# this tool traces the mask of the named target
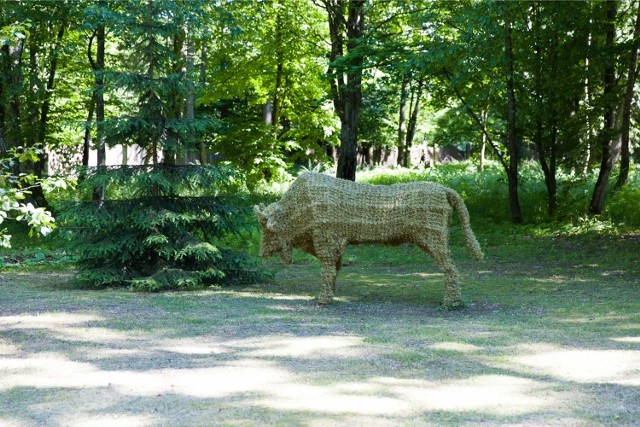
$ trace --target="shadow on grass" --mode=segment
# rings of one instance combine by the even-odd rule
[[[638,278],[630,274],[601,275],[607,271],[629,270],[625,263],[572,269],[552,265],[552,257],[510,262],[459,263],[466,308],[456,313],[441,310],[442,276],[432,263],[406,253],[394,260],[382,250],[362,248],[350,254],[338,281],[339,297],[332,306],[319,308],[312,298],[318,290],[319,268],[305,260],[279,271],[275,283],[193,293],[135,294],[114,290],[91,292],[58,288],[67,276],[39,273],[4,275],[0,280],[0,423],[11,425],[83,425],[101,423],[128,425],[396,425],[401,424],[508,425],[634,424],[640,415],[640,304],[637,298]],[[376,267],[370,260],[385,259],[383,267]]]

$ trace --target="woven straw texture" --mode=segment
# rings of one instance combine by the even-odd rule
[[[394,245],[406,243],[414,244],[430,255],[443,271],[445,276],[445,288],[444,305],[448,308],[454,308],[462,304],[457,272],[449,250],[449,228],[453,207],[457,210],[467,246],[475,260],[481,260],[483,256],[480,246],[469,225],[469,214],[460,196],[453,190],[432,182],[420,182],[382,186],[354,182],[314,173],[305,173],[297,178],[279,201],[268,206],[255,206],[254,210],[262,227],[261,255],[267,258],[279,252],[284,263],[291,263],[291,254],[294,247],[316,257],[322,265],[322,288],[318,301],[321,305],[331,303],[335,289],[336,276],[341,266],[341,259],[348,245],[352,244],[375,243]]]

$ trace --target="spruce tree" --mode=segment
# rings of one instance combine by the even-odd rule
[[[129,2],[122,5],[119,30],[119,36],[127,47],[129,69],[103,71],[109,90],[136,98],[136,109],[129,115],[104,120],[103,127],[108,144],[135,144],[145,152],[148,164],[139,166],[98,167],[86,171],[82,184],[88,195],[93,188],[104,188],[104,199],[81,202],[73,206],[67,206],[67,218],[79,252],[78,280],[90,286],[129,286],[135,289],[149,291],[194,288],[246,277],[245,264],[242,257],[225,250],[212,243],[224,235],[239,229],[247,210],[235,194],[240,176],[231,168],[216,166],[179,165],[177,161],[211,123],[205,120],[184,119],[185,100],[194,83],[184,71],[183,51],[186,26],[190,19],[189,14],[198,12],[197,3],[181,3],[149,0],[145,2]]]

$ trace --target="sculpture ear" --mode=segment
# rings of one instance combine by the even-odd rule
[[[254,212],[260,224],[264,227],[266,227],[268,218],[267,217],[262,211],[263,205],[257,206],[259,205],[254,205]]]

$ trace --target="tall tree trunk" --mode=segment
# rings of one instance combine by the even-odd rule
[[[188,124],[189,129],[188,134],[188,140],[186,144],[188,153],[195,149],[195,144],[193,128],[195,120],[195,87],[193,78],[194,76],[194,65],[195,61],[194,56],[195,56],[194,37],[190,32],[187,36],[186,70],[189,81],[188,92],[186,98],[186,109],[185,114]]]
[[[604,117],[604,126],[599,137],[601,141],[602,151],[602,155],[599,175],[592,196],[589,211],[592,214],[601,214],[604,208],[607,184],[613,167],[611,147],[615,128],[615,111],[616,105],[611,99],[616,86],[615,65],[615,60],[611,54],[605,59],[604,78],[604,90],[603,97],[608,103],[605,108]],[[608,53],[613,50],[615,39],[615,21],[617,13],[617,4],[616,0],[607,0],[606,42],[605,49]]]
[[[3,76],[0,80],[0,155],[5,153],[10,147],[7,134],[8,123],[7,118],[7,111],[9,103],[9,97],[5,88],[7,87],[8,77],[10,74],[9,58],[7,57],[4,61],[0,62],[0,75]],[[3,46],[0,52],[3,56],[9,54],[8,46]]]
[[[536,130],[534,138],[535,145],[538,152],[540,164],[544,175],[548,201],[547,206],[547,210],[548,216],[552,216],[555,210],[557,199],[556,160],[556,150],[558,130],[555,121],[551,125],[551,131],[549,143],[549,161],[547,161],[547,155],[544,146],[543,124],[541,118],[536,118]]]
[[[282,45],[282,34],[283,28],[281,11],[279,10],[276,17],[276,62],[277,60],[276,69],[275,87],[274,91],[272,109],[272,123],[274,135],[277,138],[283,101],[284,81],[284,49]]]
[[[484,171],[485,159],[485,154],[487,142],[487,136],[486,132],[481,132],[481,142],[480,157],[480,161],[479,165],[480,171]],[[488,116],[489,107],[486,108],[481,111],[481,117],[482,123],[486,123]]]
[[[7,85],[6,94],[8,105],[5,118],[7,126],[5,132],[6,141],[9,148],[23,146],[22,124],[21,115],[21,97],[17,95],[21,92],[18,88],[22,85],[23,77],[21,71],[24,48],[24,39],[13,49],[6,45],[2,46],[4,63],[4,67]]]
[[[8,149],[8,144],[6,140],[5,133],[6,124],[5,119],[5,109],[6,101],[5,96],[4,85],[2,79],[0,79],[0,155],[4,154]],[[6,76],[5,71],[0,63],[0,73]]]
[[[86,169],[89,165],[89,160],[91,148],[92,139],[91,134],[92,124],[95,111],[95,96],[92,96],[89,102],[88,109],[87,119],[85,123],[85,131],[83,141],[82,165]]]
[[[537,63],[535,79],[536,103],[536,130],[534,136],[534,141],[540,164],[543,172],[547,194],[548,201],[547,206],[547,213],[550,218],[553,214],[556,206],[557,183],[556,178],[556,150],[558,132],[555,102],[552,97],[547,101],[543,86],[543,75],[546,68],[544,62],[545,58],[542,51],[540,33],[540,3],[538,2],[535,8],[535,20],[534,29],[536,33],[535,51],[537,59]],[[551,74],[550,78],[553,82],[558,78],[557,73],[557,37],[551,48]],[[545,139],[545,124],[543,120],[547,106],[550,110],[550,126],[549,139],[547,144],[544,143]]]
[[[364,25],[364,8],[365,0],[350,0],[348,7],[348,17],[346,26],[348,59],[347,81],[344,90],[344,116],[340,133],[340,155],[338,162],[337,177],[354,181],[356,180],[356,175],[358,140],[358,125],[362,100],[362,66],[363,60],[362,53],[357,51],[359,40],[362,36]]]
[[[340,152],[337,169],[337,177],[354,181],[356,177],[358,133],[359,114],[362,96],[361,91],[363,57],[361,52],[357,52],[359,40],[363,36],[364,22],[364,8],[365,0],[350,0],[348,6],[348,16],[346,27],[348,58],[348,70],[346,74],[347,81],[344,91],[344,117],[342,121]]]
[[[509,192],[509,201],[512,219],[514,223],[522,223],[522,216],[518,196],[518,149],[516,129],[516,107],[514,85],[513,52],[512,53],[511,23],[508,11],[508,6],[504,2],[505,24],[505,43],[506,66],[507,104],[508,149],[509,161],[509,167],[507,172]]]
[[[56,37],[56,45],[52,47],[51,58],[48,68],[48,76],[44,91],[42,103],[40,109],[40,113],[36,123],[34,123],[34,134],[35,138],[32,142],[32,146],[38,143],[42,144],[45,141],[46,137],[51,101],[51,95],[54,88],[58,62],[58,52],[66,30],[67,22],[64,20],[61,24]],[[36,206],[48,208],[48,204],[40,183],[37,183],[31,187],[31,198]],[[46,152],[33,164],[33,172],[36,177],[42,178],[45,172],[47,161]]]
[[[337,169],[337,177],[351,180],[355,180],[357,160],[357,133],[359,114],[361,103],[361,86],[363,58],[362,53],[357,51],[359,40],[363,34],[364,22],[364,8],[365,0],[335,0],[323,0],[327,12],[331,41],[331,50],[329,54],[330,65],[327,73],[330,77],[330,91],[334,102],[334,106],[341,122],[340,146]],[[340,59],[346,59],[345,64],[341,65],[335,64]],[[347,19],[344,10],[345,3],[347,8]],[[345,46],[348,54],[344,55]]]
[[[622,116],[621,132],[620,171],[614,189],[618,189],[625,185],[628,179],[630,162],[630,149],[629,145],[630,135],[631,109],[634,96],[634,90],[638,69],[638,51],[640,44],[640,2],[638,2],[636,18],[633,35],[633,46],[630,52],[625,95]]]
[[[344,90],[345,78],[343,73],[340,69],[336,69],[334,65],[337,60],[344,56],[344,23],[345,21],[343,7],[343,1],[334,2],[334,0],[323,0],[327,11],[331,42],[331,49],[329,53],[329,66],[327,72],[329,77],[330,91],[336,113],[342,122],[344,115]]]
[[[585,62],[584,101],[587,106],[592,106],[589,73],[590,63],[591,41],[591,33],[588,34],[587,41],[587,54],[585,57]],[[582,172],[586,175],[589,171],[589,167],[591,159],[591,141],[593,136],[590,115],[586,113],[586,125],[587,129],[585,149],[584,164]]]
[[[94,72],[95,92],[94,92],[96,107],[96,139],[97,161],[97,168],[100,169],[106,167],[106,147],[104,127],[105,113],[104,88],[105,49],[106,33],[104,23],[100,23],[96,31],[97,45],[96,59],[94,63],[89,50],[89,58]],[[103,186],[96,186],[93,190],[93,199],[102,202],[105,196]],[[102,8],[106,7],[104,1],[98,2]]]
[[[399,114],[398,129],[397,142],[398,154],[397,165],[402,167],[405,163],[405,158],[406,154],[404,148],[406,138],[407,130],[406,118],[407,114],[407,105],[408,93],[407,88],[409,81],[409,77],[408,73],[404,73],[402,78],[400,96]]]
[[[420,99],[421,99],[423,83],[422,78],[420,78],[417,83],[417,87],[412,92],[412,104],[411,115],[409,119],[405,144],[405,148],[404,167],[410,167],[410,152],[415,136],[417,128],[417,123],[421,106]]]
[[[200,86],[204,89],[206,82],[206,63],[208,59],[208,47],[207,40],[203,39],[202,43],[200,59],[201,60],[200,67]],[[198,146],[199,152],[199,158],[201,166],[206,164],[206,147],[204,139],[200,138],[200,142]]]

